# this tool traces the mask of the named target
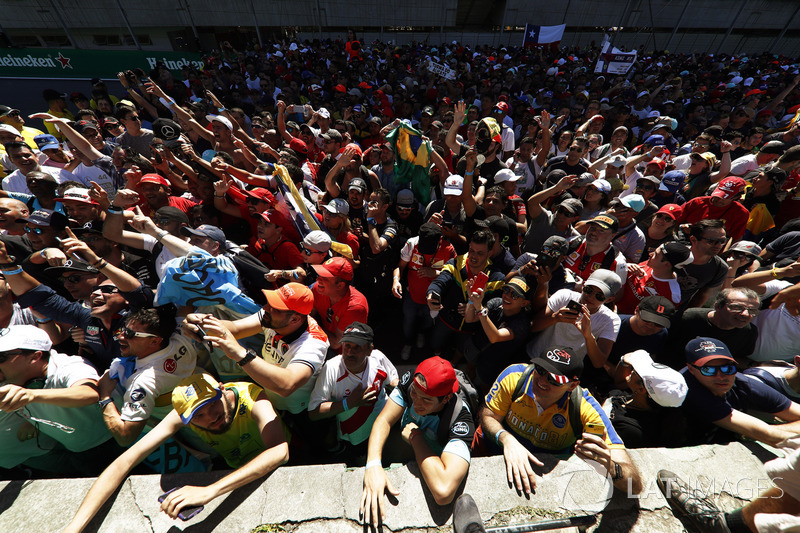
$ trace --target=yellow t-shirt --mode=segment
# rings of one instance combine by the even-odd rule
[[[569,451],[578,439],[571,425],[568,409],[570,409],[570,393],[566,394],[554,404],[540,412],[540,406],[536,403],[534,391],[534,373],[530,376],[523,388],[522,393],[515,401],[511,401],[516,386],[526,368],[526,364],[516,364],[508,367],[498,376],[486,398],[486,404],[493,412],[504,417],[503,427],[514,434],[531,451],[547,451],[553,453],[561,453]],[[589,423],[605,426],[605,440],[609,448],[624,448],[624,444],[599,404],[588,391],[584,389],[580,404],[580,418],[584,426]],[[583,429],[579,427],[578,434]]]

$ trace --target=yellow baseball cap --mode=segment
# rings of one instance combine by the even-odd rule
[[[217,400],[222,396],[222,391],[217,380],[210,375],[204,373],[189,376],[180,381],[173,391],[171,399],[173,407],[178,413],[183,423],[188,425],[197,410],[209,403]]]

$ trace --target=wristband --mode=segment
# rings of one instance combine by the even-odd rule
[[[101,260],[94,264],[92,266],[99,271],[103,269],[108,266],[108,262],[106,260],[102,259]]]
[[[23,273],[23,271],[22,267],[17,267],[16,269],[12,270],[3,270],[2,273],[4,276],[11,275],[19,274]]]
[[[374,217],[370,217],[366,219],[368,225],[372,225],[374,226],[376,225],[376,221],[375,221]]]
[[[470,172],[465,172],[465,176],[470,176],[474,174],[474,171],[468,171]]]
[[[52,319],[50,318],[45,319],[41,319],[37,317],[35,319],[38,324],[43,324],[47,323],[52,322]]]
[[[115,206],[111,205],[106,211],[110,214],[122,214],[124,210],[120,207]]]
[[[347,403],[347,397],[344,397],[342,401],[343,411],[344,412],[348,411],[349,409]]]
[[[220,114],[227,110],[225,107],[219,107],[221,108],[217,108],[218,113],[220,113]]]
[[[374,460],[366,463],[365,468],[365,470],[376,466],[382,468],[382,465],[381,460]]]
[[[156,240],[160,242],[163,237],[169,234],[167,231],[162,231],[156,235]]]
[[[773,267],[771,271],[771,274],[774,279],[781,279],[777,271],[777,267]]]
[[[175,104],[175,103],[174,99],[170,98],[169,100],[162,98],[164,97],[159,97],[159,102],[166,107],[170,107]]]
[[[225,197],[225,195],[216,195],[215,193],[214,198],[224,199]]]
[[[504,429],[501,429],[501,430],[497,432],[495,436],[496,443],[498,446],[502,446],[501,445],[499,441],[499,438],[503,432],[504,433],[508,431]]]
[[[45,249],[41,250],[39,255],[44,259],[46,260],[47,258],[45,253]]]
[[[296,271],[292,271],[292,278],[296,281],[298,281],[300,277],[299,273]]]

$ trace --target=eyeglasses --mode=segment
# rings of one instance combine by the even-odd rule
[[[32,228],[27,226],[24,229],[26,233],[33,233],[37,235],[41,235],[44,233],[44,229],[39,227]]]
[[[582,288],[582,292],[588,296],[593,296],[598,302],[602,302],[606,300],[606,296],[604,295],[602,291],[593,291],[589,286]]]
[[[414,210],[414,207],[406,207],[398,206],[396,207],[397,211],[407,212],[410,212]]]
[[[127,117],[128,122],[129,121],[141,121],[140,117],[136,115],[134,115],[132,116]]]
[[[713,239],[702,237],[700,237],[700,240],[703,240],[707,242],[712,245],[721,245],[726,243],[728,239],[726,238]]]
[[[305,255],[310,256],[315,253],[327,253],[325,252],[316,250],[307,248],[307,247],[301,244],[300,246],[302,251]]]
[[[734,258],[742,260],[746,260],[749,261],[753,259],[747,254],[743,252],[733,252],[732,254]]]
[[[121,328],[117,333],[116,336],[120,336],[124,338],[129,340],[138,337],[159,337],[158,335],[142,332],[138,332],[133,330],[126,326]]]
[[[66,283],[67,282],[75,284],[81,282],[84,278],[85,280],[84,275],[74,274],[72,275],[59,277],[59,281],[62,283]]]
[[[164,226],[169,224],[174,221],[173,220],[169,218],[160,218],[154,223],[159,226]]]
[[[651,191],[655,190],[655,186],[653,184],[645,183],[637,183],[636,188],[645,191]]]
[[[550,372],[541,367],[537,365],[535,368],[536,373],[541,376],[545,377],[546,381],[551,385],[556,386],[560,386],[564,383],[559,383],[553,376]]]
[[[572,212],[565,208],[563,208],[559,207],[556,212],[568,217],[572,217],[577,215],[572,213]]]
[[[753,317],[757,316],[760,312],[760,309],[757,307],[749,307],[745,305],[741,304],[731,303],[726,303],[725,306],[727,310],[733,313],[741,314],[742,312],[747,311],[750,316]]]
[[[120,292],[117,287],[110,285],[100,285],[93,287],[92,292],[98,291],[104,294],[112,294]]]
[[[690,365],[699,370],[702,375],[707,377],[711,377],[715,376],[719,373],[730,376],[737,373],[737,369],[735,365],[730,364],[728,365],[714,366],[706,365],[704,366]]]

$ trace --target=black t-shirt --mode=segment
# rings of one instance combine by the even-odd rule
[[[678,370],[686,366],[685,349],[686,344],[697,337],[708,337],[716,339],[724,343],[729,349],[735,359],[745,359],[753,353],[758,335],[758,328],[752,323],[742,328],[736,328],[729,330],[720,329],[709,321],[708,316],[713,309],[703,308],[692,308],[685,311],[680,318],[673,318],[666,350],[658,361]]]
[[[493,298],[484,304],[489,312],[488,317],[498,330],[505,328],[513,332],[514,336],[512,340],[491,344],[479,321],[474,324],[476,328],[471,338],[472,344],[478,352],[477,367],[477,373],[481,382],[490,385],[498,376],[503,369],[512,364],[520,362],[525,362],[529,359],[525,351],[525,346],[529,337],[531,320],[527,313],[523,311],[511,316],[504,316],[501,298]]]
[[[724,260],[718,256],[714,256],[710,261],[702,265],[692,264],[676,269],[677,278],[681,289],[681,301],[680,308],[685,309],[688,303],[696,292],[707,287],[716,287],[722,284],[727,274],[728,267]]]
[[[776,262],[786,258],[796,259],[800,254],[800,231],[791,231],[779,237],[766,246],[766,250],[775,255],[773,261]]]
[[[609,397],[612,403],[610,418],[614,428],[625,444],[626,448],[674,447],[681,446],[685,436],[680,427],[685,426],[685,421],[680,410],[676,408],[667,408],[661,407],[650,410],[644,410],[633,407],[628,403],[632,396],[628,391],[612,390]]]
[[[573,165],[568,164],[566,160],[566,156],[559,156],[548,159],[542,170],[542,174],[546,177],[554,170],[559,169],[565,171],[567,175],[575,175],[579,176],[583,173],[588,171],[589,164],[584,159],[580,159],[577,164]],[[547,179],[548,186],[554,184]]]

